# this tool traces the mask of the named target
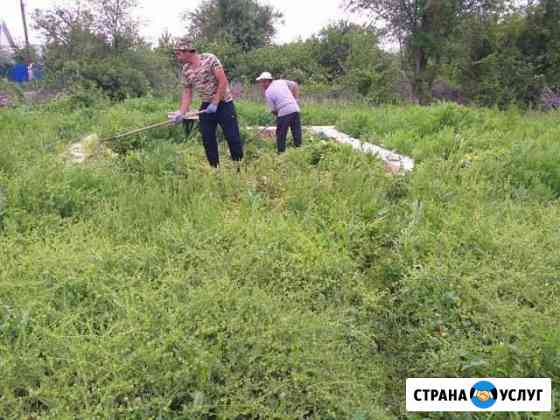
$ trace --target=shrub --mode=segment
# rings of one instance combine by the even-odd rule
[[[150,87],[149,82],[145,75],[138,69],[131,67],[123,60],[119,58],[114,58],[101,61],[87,65],[81,70],[85,79],[93,82],[96,86],[107,94],[112,100],[122,100],[129,98],[144,96],[150,91]]]

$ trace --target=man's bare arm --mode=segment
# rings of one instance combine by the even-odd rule
[[[293,95],[296,99],[299,99],[300,94],[300,90],[299,85],[297,82],[293,82],[291,89],[290,89]]]
[[[213,70],[215,76],[218,81],[218,88],[213,98],[212,99],[212,103],[217,104],[223,99],[229,83],[226,76],[223,67],[218,67]]]
[[[192,88],[190,87],[186,87],[183,92],[180,109],[181,114],[186,114],[190,109],[190,108],[192,101]]]

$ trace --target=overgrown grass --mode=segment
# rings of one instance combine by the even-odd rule
[[[551,377],[558,396],[560,372],[560,258],[558,145],[558,114],[534,115],[442,105],[426,108],[365,108],[359,105],[304,104],[305,124],[331,124],[365,140],[384,144],[418,159],[414,173],[405,177],[389,177],[378,160],[322,140],[305,138],[305,146],[277,157],[272,144],[243,130],[247,156],[239,174],[227,160],[227,147],[220,145],[224,164],[219,172],[208,168],[198,137],[183,143],[181,128],[161,129],[123,142],[119,158],[80,165],[67,165],[59,156],[68,142],[90,132],[102,136],[165,119],[166,112],[177,106],[172,100],[138,99],[110,107],[105,104],[75,110],[65,99],[40,108],[18,108],[0,113],[0,418],[338,418],[373,419],[407,417],[404,407],[404,384],[407,377]],[[242,126],[270,123],[263,104],[241,103],[238,107]],[[555,414],[518,417],[552,419],[560,415],[557,407]]]

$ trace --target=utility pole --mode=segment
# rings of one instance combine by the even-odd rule
[[[28,61],[31,61],[29,40],[28,33],[26,18],[24,0],[20,0],[21,12],[24,31],[25,39],[26,53]]]

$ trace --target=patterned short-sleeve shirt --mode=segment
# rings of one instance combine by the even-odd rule
[[[216,55],[206,53],[200,55],[201,62],[197,68],[192,68],[191,64],[188,63],[183,66],[182,75],[182,83],[187,88],[193,88],[199,95],[203,102],[211,102],[218,88],[218,81],[214,74],[214,69],[223,67]],[[228,102],[233,99],[229,84],[222,99],[224,102]]]

